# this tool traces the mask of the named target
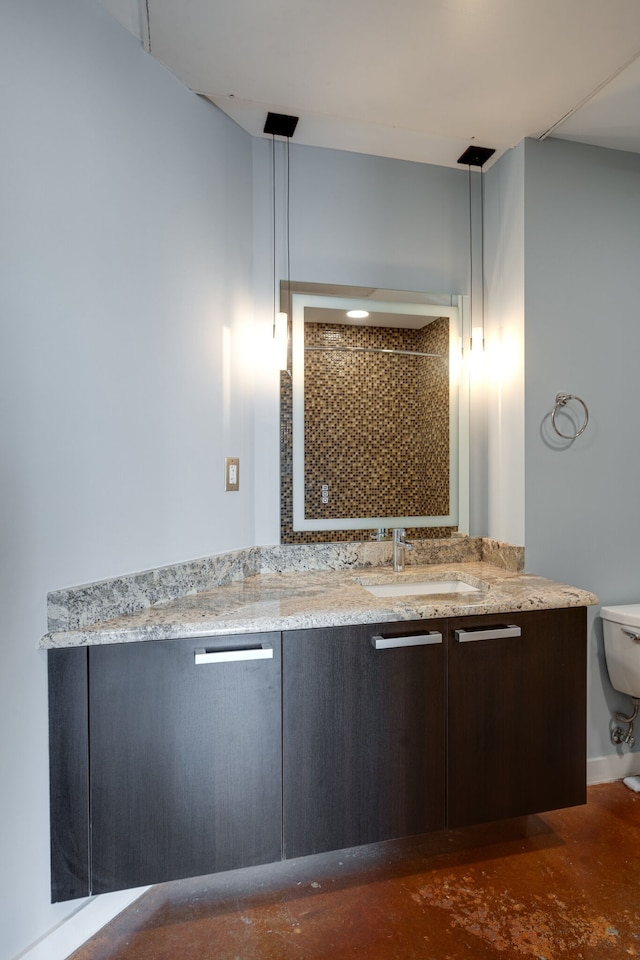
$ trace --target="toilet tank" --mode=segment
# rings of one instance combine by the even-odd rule
[[[611,683],[615,689],[632,697],[640,699],[640,603],[601,608],[600,614],[603,621],[604,645],[607,667]]]

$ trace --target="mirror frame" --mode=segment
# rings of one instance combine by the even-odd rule
[[[462,364],[462,341],[468,327],[469,297],[462,295],[415,295],[435,302],[406,302],[400,297],[411,296],[403,291],[375,291],[391,297],[395,294],[398,299],[373,300],[333,295],[329,296],[292,292],[290,298],[292,321],[292,379],[293,395],[292,418],[293,440],[292,461],[293,527],[294,532],[359,530],[398,527],[421,528],[438,527],[457,527],[458,534],[467,534],[469,529],[469,387],[466,365]],[[399,313],[437,318],[449,317],[449,515],[426,517],[422,516],[350,517],[315,519],[305,517],[304,474],[305,453],[304,433],[304,307],[335,309],[363,309],[371,313]]]

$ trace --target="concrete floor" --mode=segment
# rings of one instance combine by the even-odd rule
[[[348,960],[521,960],[577,960],[640,957],[640,797],[618,782],[590,787],[587,806],[495,824],[305,858],[301,860],[155,886],[71,956],[73,960]]]

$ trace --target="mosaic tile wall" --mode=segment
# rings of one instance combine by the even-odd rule
[[[441,515],[449,512],[448,484],[449,456],[448,319],[442,318],[417,331],[341,325],[306,324],[306,347],[350,347],[403,350],[442,355],[429,357],[326,350],[306,350],[305,359],[305,514],[328,519],[342,516]],[[284,373],[281,382],[281,541],[285,543],[367,539],[372,531],[293,532],[292,523],[291,379]],[[448,537],[455,528],[420,528],[409,532],[410,536]]]

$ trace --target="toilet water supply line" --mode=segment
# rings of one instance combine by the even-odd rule
[[[635,738],[633,735],[633,723],[637,717],[640,707],[640,699],[631,697],[634,708],[632,714],[628,717],[621,713],[617,713],[613,716],[616,722],[629,724],[626,733],[621,727],[617,726],[611,731],[611,740],[616,745],[627,744],[631,749],[635,743]]]

